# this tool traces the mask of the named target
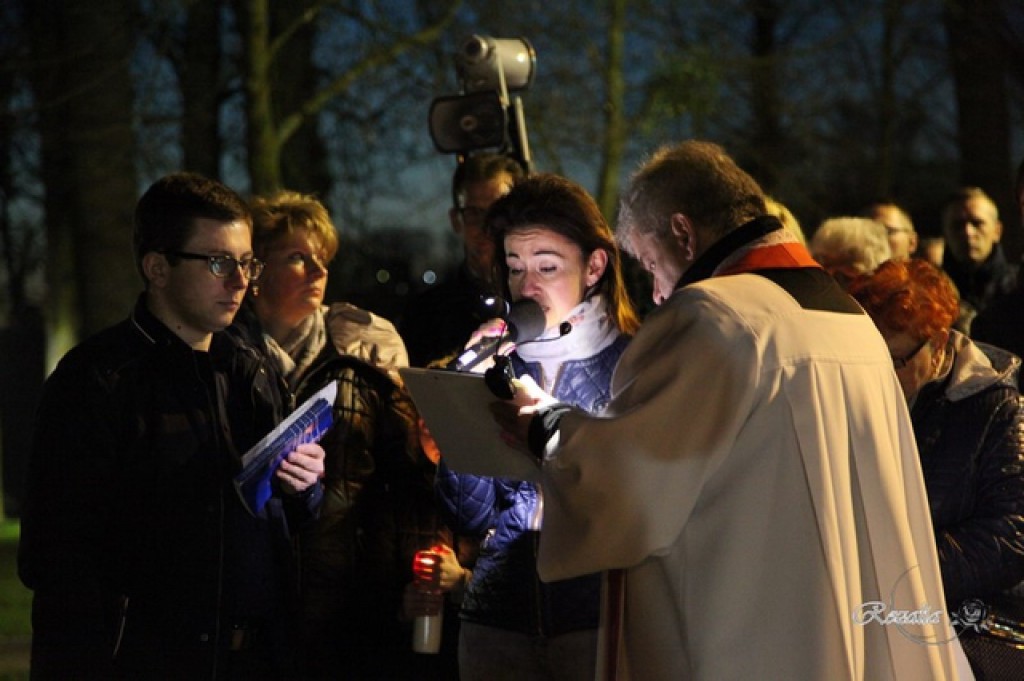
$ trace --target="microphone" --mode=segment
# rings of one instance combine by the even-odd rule
[[[496,353],[499,345],[506,340],[519,343],[531,341],[543,333],[545,326],[545,315],[539,304],[531,299],[523,299],[511,305],[506,320],[506,331],[501,337],[485,337],[462,352],[448,367],[461,371],[469,370]]]
[[[559,335],[542,339],[533,338],[522,341],[517,344],[517,348],[527,344],[551,342],[559,339],[570,333],[574,329],[571,323],[567,321],[563,321],[558,328]]]
[[[484,376],[485,384],[497,398],[509,400],[514,398],[516,391],[514,383],[516,376],[508,356],[496,356],[494,365],[486,370]],[[528,344],[554,341],[570,333],[573,327],[569,321],[560,323],[558,336],[544,339],[532,339],[520,342],[517,347]]]

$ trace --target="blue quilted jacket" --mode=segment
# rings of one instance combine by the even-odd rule
[[[535,569],[539,532],[531,529],[531,520],[540,510],[540,493],[536,485],[528,482],[458,474],[447,468],[442,460],[437,476],[436,491],[443,513],[457,533],[482,539],[480,553],[464,598],[461,613],[462,619],[484,625],[540,636],[553,636],[598,626],[600,582],[598,574],[549,583],[541,582]],[[609,399],[612,372],[629,339],[621,336],[613,343],[592,358],[564,362],[554,384],[553,397],[592,413],[601,410]],[[539,363],[528,364],[513,353],[512,362],[517,375],[529,374],[541,385]]]

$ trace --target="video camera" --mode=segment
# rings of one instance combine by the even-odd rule
[[[527,136],[522,101],[518,96],[510,99],[510,93],[525,90],[531,84],[536,64],[536,54],[528,41],[522,38],[503,39],[474,35],[465,41],[455,56],[456,71],[461,85],[461,94],[436,98],[431,104],[429,116],[430,133],[436,148],[442,153],[456,153],[462,157],[477,149],[494,149],[517,160],[526,172],[530,171],[532,162]]]

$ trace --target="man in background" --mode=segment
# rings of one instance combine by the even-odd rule
[[[1018,273],[1018,282],[1016,288],[1010,293],[996,298],[993,302],[977,315],[971,327],[971,335],[974,340],[986,342],[1010,351],[1020,357],[1024,357],[1024,281]],[[1022,224],[1024,224],[1024,160],[1017,169],[1015,187],[1016,201],[1019,208]]]
[[[917,252],[918,244],[918,236],[911,219],[907,212],[895,202],[882,200],[871,204],[863,215],[880,223],[885,227],[891,251],[891,258],[895,260],[907,260]]]
[[[961,300],[961,312],[955,328],[971,336],[972,320],[998,297],[1010,292],[1015,287],[1018,266],[1007,261],[1000,242],[1003,229],[996,205],[984,191],[976,187],[964,187],[957,191],[946,204],[943,213],[943,232],[946,244],[942,266],[957,287]]]
[[[430,362],[455,355],[462,349],[466,340],[482,323],[503,313],[493,272],[495,245],[484,227],[484,216],[492,204],[507,192],[525,173],[521,165],[512,157],[490,153],[481,153],[468,157],[459,163],[453,176],[452,189],[453,206],[448,213],[451,227],[462,243],[464,258],[458,269],[444,281],[413,298],[407,306],[399,327],[412,366],[425,366]]]

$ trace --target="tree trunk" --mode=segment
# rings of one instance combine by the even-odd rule
[[[302,0],[288,3],[274,3],[271,24],[272,35],[276,35],[297,22],[301,25],[282,46],[276,57],[271,71],[273,108],[276,114],[275,127],[280,123],[281,113],[299,110],[308,96],[318,88],[317,75],[313,64],[314,22],[302,20],[319,0]],[[281,150],[282,181],[287,188],[323,197],[328,195],[331,183],[324,143],[318,131],[315,117],[306,120],[284,144]]]
[[[1009,107],[1006,80],[1008,52],[999,38],[1002,16],[996,0],[951,0],[947,6],[946,21],[959,117],[959,140],[961,164],[961,180],[964,185],[978,186],[987,192],[997,205],[1001,216],[1008,215],[1015,205],[1011,176]],[[1003,234],[1004,247],[1015,257],[1020,251],[1020,234]]]
[[[31,76],[39,111],[47,234],[49,296],[47,306],[51,364],[82,335],[87,335],[124,318],[140,286],[131,254],[132,211],[137,196],[134,135],[132,127],[133,89],[129,68],[132,49],[131,9],[126,0],[38,0],[26,3],[26,18],[31,36]]]
[[[778,62],[776,35],[779,13],[778,3],[774,0],[751,0],[750,4],[753,15],[753,28],[751,38],[751,53],[754,60],[750,70],[751,108],[753,114],[749,170],[767,192],[772,192],[778,183],[780,162],[785,156],[786,145],[780,119],[781,113],[777,76]]]
[[[460,3],[451,1],[441,18],[410,33],[389,37],[337,74],[328,82],[305,94],[305,98],[296,106],[287,110],[275,110],[275,104],[285,105],[285,98],[275,99],[273,72],[288,47],[324,7],[324,2],[311,2],[304,12],[296,13],[290,25],[275,32],[269,0],[236,0],[244,48],[244,63],[243,67],[247,104],[249,166],[253,194],[265,194],[283,187],[282,150],[299,131],[306,127],[312,128],[325,106],[335,98],[349,95],[354,83],[367,74],[392,65],[406,52],[429,45],[437,41],[453,20]],[[282,68],[281,79],[294,77]],[[295,53],[302,56],[306,50],[300,47]]]
[[[627,0],[609,0],[608,51],[605,67],[606,94],[604,108],[605,123],[597,192],[598,202],[606,218],[614,222],[618,196],[618,184],[626,138],[625,119],[625,83],[623,64]]]
[[[877,197],[893,196],[896,178],[895,167],[896,147],[898,142],[896,135],[899,119],[898,102],[895,87],[895,78],[898,65],[895,53],[894,36],[899,17],[902,0],[886,0],[884,7],[880,61],[880,77],[878,103],[879,122],[877,143],[878,163],[877,181],[874,190]]]
[[[245,65],[243,72],[246,93],[247,111],[248,162],[252,193],[258,195],[267,194],[282,187],[280,163],[280,146],[273,112],[270,75],[273,57],[270,45],[270,12],[268,0],[244,0],[239,4],[243,7],[239,17],[243,37]]]
[[[222,143],[218,123],[222,92],[221,63],[221,3],[213,0],[203,0],[188,4],[183,60],[178,65],[178,75],[181,86],[183,105],[182,136],[185,169],[213,178],[219,178]]]

